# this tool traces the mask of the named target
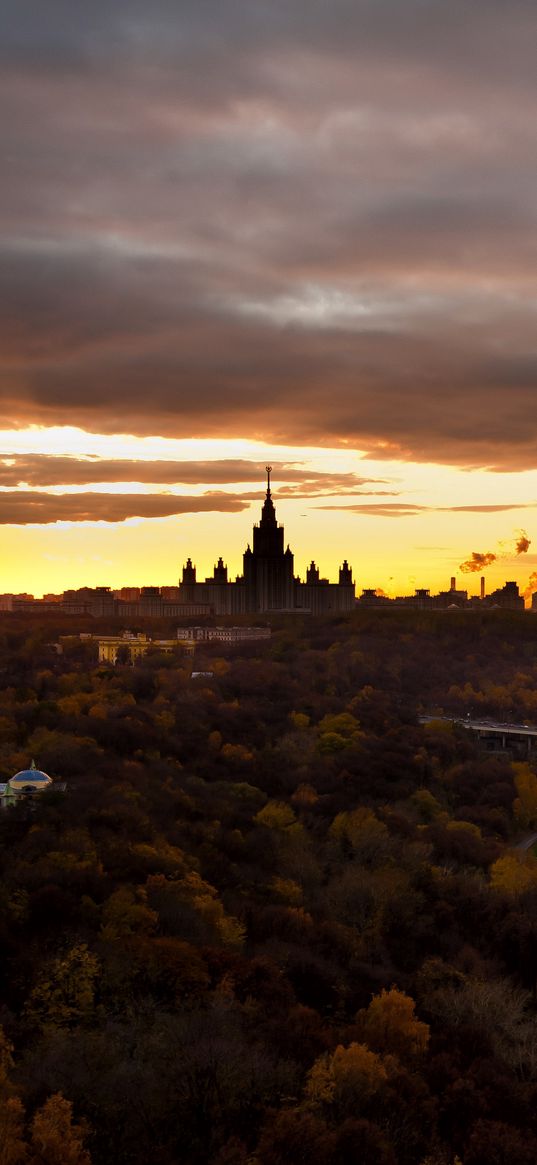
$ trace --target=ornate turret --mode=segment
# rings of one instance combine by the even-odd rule
[[[196,568],[192,563],[190,556],[183,567],[182,574],[180,585],[181,602],[190,602],[194,600],[196,591]]]
[[[214,573],[213,577],[215,582],[227,583],[228,579],[227,574],[227,566],[225,566],[222,557],[220,557],[214,569]]]
[[[352,570],[348,563],[346,559],[345,559],[339,571],[339,583],[347,585],[353,585]]]
[[[196,567],[193,566],[191,558],[189,557],[182,571],[182,585],[196,583]]]
[[[313,559],[307,571],[306,578],[307,584],[314,584],[319,582],[319,570]]]

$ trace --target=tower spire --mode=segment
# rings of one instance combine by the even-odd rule
[[[272,466],[268,465],[266,467],[267,479],[267,487],[265,499],[262,509],[261,526],[266,528],[267,526],[276,527],[276,517],[270,489],[270,479],[272,471]]]

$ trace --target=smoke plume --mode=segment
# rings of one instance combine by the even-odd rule
[[[524,530],[521,530],[518,539],[516,543],[516,554],[519,555],[527,552],[531,543],[531,541]]]
[[[462,573],[471,573],[478,572],[496,561],[497,555],[491,552],[485,553],[477,552],[473,551],[471,558],[461,564],[459,568]]]
[[[524,599],[529,600],[533,594],[537,591],[537,572],[532,572],[528,581],[527,587],[524,592]]]
[[[527,552],[531,544],[531,540],[529,539],[525,530],[521,529],[516,532],[516,540],[514,546],[511,542],[509,550],[508,548],[509,544],[505,542],[499,542],[498,545],[500,553],[489,552],[483,553],[474,551],[469,559],[460,565],[459,569],[463,573],[477,573],[499,559],[512,557],[514,553],[518,556]]]

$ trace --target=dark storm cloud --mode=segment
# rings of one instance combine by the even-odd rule
[[[508,469],[537,464],[535,297],[537,160],[535,123],[537,10],[529,0],[436,3],[421,0],[297,0],[193,2],[127,0],[114,4],[5,0],[0,6],[0,44],[3,164],[0,224],[0,425],[75,423],[97,431],[184,436],[244,435],[303,444],[348,441],[380,458],[402,457]]]
[[[0,524],[43,524],[65,521],[75,522],[96,521],[119,522],[133,517],[144,518],[166,517],[175,515],[216,511],[230,513],[242,512],[248,504],[242,498],[223,494],[189,497],[166,494],[116,494],[91,492],[56,495],[44,492],[19,490],[0,492]]]

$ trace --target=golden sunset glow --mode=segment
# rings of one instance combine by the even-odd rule
[[[400,461],[376,461],[348,449],[273,445],[244,440],[142,438],[91,433],[78,429],[34,427],[24,431],[6,430],[0,434],[3,453],[0,471],[11,475],[0,496],[21,495],[19,521],[2,526],[3,589],[15,592],[27,590],[30,577],[35,596],[76,586],[176,584],[184,560],[191,555],[202,578],[211,572],[217,557],[223,555],[232,577],[240,571],[242,552],[258,519],[264,487],[263,466],[268,459],[274,464],[273,486],[277,515],[294,552],[297,571],[302,575],[313,556],[324,574],[334,578],[342,557],[349,557],[358,588],[381,588],[390,595],[412,592],[417,585],[446,590],[451,576],[458,575],[458,585],[477,594],[480,574],[460,575],[459,566],[475,551],[496,553],[496,561],[485,569],[488,590],[502,584],[506,578],[517,578],[523,590],[537,559],[532,553],[514,554],[518,530],[527,529],[530,539],[534,520],[532,497],[537,499],[537,471],[498,473]],[[51,503],[60,496],[77,507],[77,499],[94,493],[96,512],[113,515],[113,506],[134,495],[186,505],[186,512],[147,518],[136,516],[115,520],[49,520],[33,521],[31,498],[39,479]],[[198,501],[211,507],[207,512],[195,512]],[[109,499],[99,511],[97,505],[104,493]]]

